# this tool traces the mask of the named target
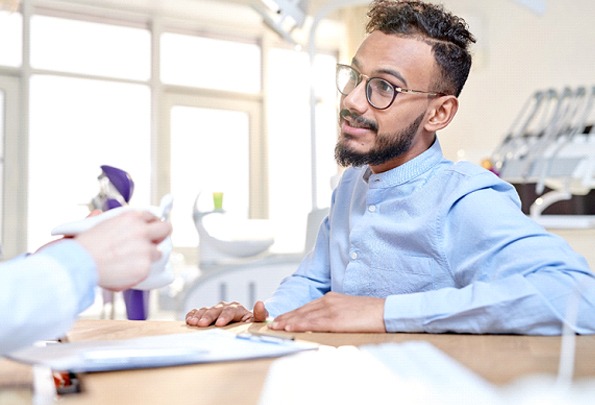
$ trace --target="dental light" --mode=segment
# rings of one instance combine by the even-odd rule
[[[295,29],[303,26],[306,18],[306,6],[307,0],[261,0],[260,5],[250,5],[262,18],[265,25],[278,34],[283,40],[296,46],[298,45],[292,34]]]

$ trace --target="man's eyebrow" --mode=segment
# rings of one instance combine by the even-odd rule
[[[360,64],[355,57],[354,59],[353,57],[351,64],[358,68],[360,68]]]
[[[405,85],[403,86],[407,86],[407,82],[403,76],[402,77],[401,73],[393,69],[387,68],[381,68],[373,73],[373,75],[376,74],[384,74],[389,75],[394,77],[400,81]],[[360,68],[361,66],[357,59],[353,58],[351,64],[357,68]]]
[[[406,86],[407,86],[407,82],[403,76],[397,71],[393,69],[385,68],[378,70],[378,73],[382,73],[385,74],[390,75],[396,78],[400,81]]]

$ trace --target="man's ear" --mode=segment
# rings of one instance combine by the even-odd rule
[[[458,109],[458,98],[449,94],[448,96],[442,96],[432,100],[429,110],[429,116],[425,123],[424,127],[428,132],[434,133],[446,127],[453,119]]]

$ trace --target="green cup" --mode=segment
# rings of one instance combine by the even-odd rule
[[[223,204],[223,192],[214,192],[212,193],[213,199],[214,209],[217,210],[222,210]]]

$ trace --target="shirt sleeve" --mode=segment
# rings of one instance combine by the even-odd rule
[[[389,296],[385,302],[385,324],[387,331],[421,332],[502,333],[557,335],[561,333],[564,322],[568,322],[577,333],[595,333],[595,322],[591,314],[595,313],[595,279],[585,259],[574,252],[563,239],[548,232],[522,213],[514,203],[510,203],[504,193],[487,188],[473,192],[458,200],[444,215],[446,219],[443,252],[457,284],[457,288],[445,288],[424,292]],[[578,309],[578,315],[573,320],[567,317]]]
[[[27,256],[23,255],[0,264],[0,355],[4,354],[42,339],[53,339],[61,336],[70,329],[78,314],[93,303],[97,278],[96,267],[92,258],[78,242],[65,239],[47,246],[40,252]]]

